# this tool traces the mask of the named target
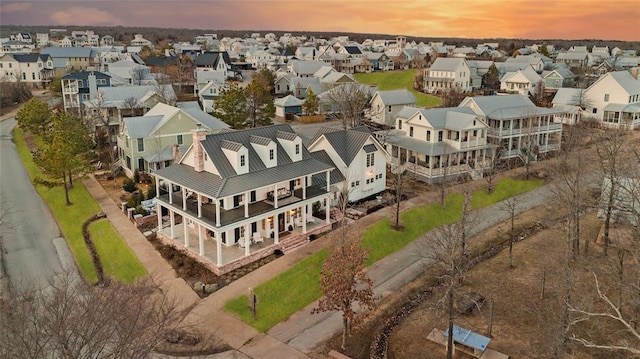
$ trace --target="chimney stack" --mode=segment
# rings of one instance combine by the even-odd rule
[[[193,140],[194,162],[194,170],[197,172],[202,172],[204,169],[204,150],[201,142],[205,140],[206,136],[206,130],[202,129],[199,122],[196,129],[192,131]]]

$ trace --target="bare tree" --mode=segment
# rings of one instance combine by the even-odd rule
[[[443,208],[446,203],[446,193],[448,177],[450,169],[451,159],[447,146],[445,144],[443,153],[440,157],[440,167],[442,172],[442,176],[440,178],[437,183],[437,187],[440,195],[440,204]]]
[[[453,86],[455,87],[450,88],[442,93],[441,98],[442,99],[441,106],[444,107],[456,107],[465,99],[466,95],[464,91],[458,86]]]
[[[86,284],[78,277],[67,271],[50,283],[50,288],[44,289],[18,290],[12,287],[0,307],[0,340],[3,344],[0,348],[0,356],[6,358],[48,358],[52,357],[65,358],[147,358],[152,351],[181,320],[186,312],[178,307],[176,302],[165,297],[150,279],[143,279],[129,285],[113,282],[110,286],[103,288],[95,288]]]
[[[601,206],[604,212],[605,219],[604,228],[604,240],[603,255],[607,257],[610,240],[609,234],[612,217],[615,207],[615,200],[619,185],[621,166],[625,163],[624,152],[624,140],[627,132],[620,130],[610,129],[601,132],[596,144],[596,148],[601,169],[604,177],[603,195]]]
[[[533,163],[537,161],[537,157],[539,152],[539,147],[537,141],[537,137],[534,122],[540,118],[531,112],[522,118],[521,129],[523,135],[519,139],[520,142],[518,150],[518,156],[522,162],[525,168],[525,175],[526,179],[529,179],[530,173],[530,168]]]
[[[356,232],[341,238],[331,246],[330,253],[323,265],[321,272],[321,288],[324,294],[320,300],[317,307],[313,309],[312,313],[318,313],[328,311],[341,311],[343,318],[343,333],[341,347],[343,351],[347,349],[347,341],[351,325],[357,326],[366,317],[367,313],[376,307],[375,296],[373,292],[373,282],[368,276],[364,266],[369,250],[362,247],[362,239],[360,233]],[[353,307],[358,304],[358,311]]]
[[[131,80],[131,84],[134,85],[142,85],[145,80],[147,79],[148,73],[148,69],[143,66],[137,65],[139,66],[134,67],[130,69]]]
[[[636,330],[635,320],[628,315],[625,315],[620,304],[615,302],[602,286],[597,275],[593,273],[597,298],[603,306],[601,309],[585,309],[574,306],[570,306],[570,310],[574,317],[570,322],[570,327],[575,328],[582,324],[590,322],[598,322],[599,326],[606,322],[613,322],[619,327],[618,334],[609,336],[611,340],[607,343],[583,336],[573,334],[570,339],[579,343],[588,348],[592,348],[626,352],[636,356],[640,355],[640,332]]]
[[[501,205],[501,209],[508,213],[510,222],[509,241],[509,267],[512,268],[514,267],[513,262],[513,257],[512,255],[513,251],[513,247],[515,240],[515,218],[518,211],[518,207],[521,201],[520,196],[512,196],[503,201]]]
[[[392,164],[391,172],[393,176],[393,182],[394,186],[395,194],[393,201],[394,204],[392,208],[392,212],[394,224],[394,229],[399,230],[400,228],[400,207],[403,195],[403,188],[405,172],[406,168],[404,163],[394,166]]]
[[[328,89],[321,95],[322,100],[324,106],[329,112],[333,112],[341,121],[344,129],[358,126],[363,121],[365,109],[367,108],[371,95],[364,85],[356,83],[344,83]]]
[[[495,180],[501,164],[501,160],[502,154],[505,148],[501,146],[499,140],[495,139],[488,139],[488,145],[487,149],[488,155],[489,165],[484,172],[484,177],[487,184],[487,193],[491,194],[493,192],[495,185]]]
[[[447,358],[450,359],[453,357],[453,327],[455,319],[455,306],[454,308],[457,287],[462,283],[463,275],[467,268],[469,262],[465,252],[464,246],[469,244],[467,236],[472,225],[467,213],[463,215],[464,220],[451,224],[446,224],[436,229],[422,248],[423,251],[421,255],[426,259],[428,264],[432,263],[439,269],[446,293],[441,302],[445,303],[448,313],[448,335]]]

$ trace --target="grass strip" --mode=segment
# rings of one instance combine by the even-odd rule
[[[37,183],[37,179],[47,178],[34,162],[30,151],[26,144],[21,130],[16,126],[12,133],[20,157],[29,176],[34,184],[35,188],[48,206],[60,228],[62,234],[66,239],[78,267],[81,273],[87,282],[93,283],[97,282],[97,274],[92,262],[90,253],[85,244],[82,234],[82,224],[89,218],[101,210],[84,185],[79,181],[75,181],[73,186],[69,190],[69,195],[72,205],[66,205],[64,190],[62,186],[47,187]],[[122,261],[118,256],[128,247],[121,237],[113,230],[103,235],[110,242],[112,247],[124,247],[115,252],[105,251],[99,254],[104,267],[113,267]],[[116,275],[115,279],[124,282],[130,281],[129,273],[122,278]],[[140,262],[133,256],[137,264],[141,266]]]
[[[137,278],[146,276],[147,273],[145,268],[140,262],[131,249],[120,237],[111,223],[106,218],[90,223],[89,228],[90,234],[99,257],[103,261],[104,272],[105,276],[118,279],[118,281],[125,283],[131,283]]]

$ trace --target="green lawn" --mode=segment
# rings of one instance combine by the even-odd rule
[[[102,219],[90,224],[89,229],[99,258],[101,258],[105,275],[112,278],[116,278],[123,283],[131,283],[137,278],[146,276],[146,270],[129,247],[123,243],[115,229],[108,220]]]
[[[100,211],[99,207],[93,198],[81,182],[77,181],[69,191],[69,195],[72,205],[66,205],[64,190],[61,186],[50,188],[38,184],[34,185],[39,194],[47,204],[58,224],[63,235],[66,239],[80,271],[86,280],[92,283],[97,281],[97,274],[93,265],[89,251],[86,247],[82,234],[82,224],[89,218]],[[33,161],[31,154],[25,143],[21,131],[16,127],[13,132],[13,137],[20,157],[32,181],[36,178],[45,178]],[[118,257],[122,251],[116,253],[104,253],[100,258],[105,267],[113,265],[110,263],[121,261]],[[112,230],[111,242],[113,247],[128,247],[119,235]],[[115,277],[121,281],[126,282],[128,278]],[[140,265],[136,257],[132,256],[129,260],[133,260]]]
[[[248,305],[248,295],[234,298],[225,304],[225,309],[260,331],[264,331],[323,296],[319,286],[319,278],[322,265],[328,253],[325,249],[302,261],[290,269],[254,289],[259,299],[257,321],[253,320]],[[461,217],[463,197],[460,193],[453,193],[447,196],[445,208],[435,204],[413,208],[401,214],[401,222],[404,226],[404,231],[396,231],[392,229],[388,218],[379,221],[367,229],[363,236],[363,246],[369,247],[371,251],[366,262],[368,267],[382,258],[403,248],[423,234],[443,224],[455,222]],[[497,182],[495,191],[489,196],[483,190],[475,192],[472,199],[472,207],[478,208],[490,205],[511,196],[526,192],[544,184],[539,180],[515,180],[508,178]]]
[[[513,196],[524,193],[544,185],[543,180],[517,180],[510,178],[505,178],[497,183],[493,191],[490,195],[484,190],[477,191],[473,194],[472,201],[472,208],[481,208],[496,203]]]
[[[411,69],[407,70],[403,70],[382,72],[362,73],[358,73],[354,74],[354,78],[360,83],[377,86],[379,90],[390,90],[406,88],[408,90],[413,93],[416,98],[416,105],[422,107],[430,108],[439,106],[441,103],[441,99],[435,96],[419,92],[413,89],[413,85],[416,69]]]
[[[319,281],[321,267],[329,251],[325,249],[310,256],[276,277],[260,285],[254,289],[258,301],[256,318],[254,322],[249,306],[249,294],[237,297],[229,301],[225,305],[226,310],[236,315],[245,322],[253,326],[260,331],[265,331],[281,321],[287,318],[302,308],[320,298],[322,294]]]

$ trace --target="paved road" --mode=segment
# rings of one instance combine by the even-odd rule
[[[12,118],[0,122],[0,245],[2,249],[0,272],[0,278],[8,278],[11,283],[20,287],[36,285],[45,285],[66,267],[75,270],[75,266],[65,240],[60,237],[60,232],[56,223],[45,204],[32,185],[17,153],[16,147],[12,140],[11,131],[17,122]]]

